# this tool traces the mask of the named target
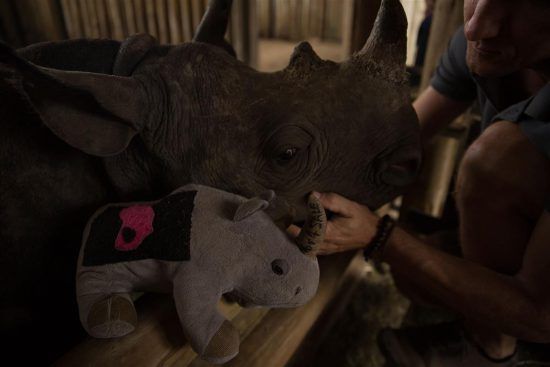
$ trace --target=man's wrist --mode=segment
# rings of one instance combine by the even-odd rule
[[[386,214],[378,221],[376,232],[373,238],[367,245],[363,251],[363,254],[366,261],[370,260],[381,252],[385,246],[391,235],[395,226],[396,222],[390,216]]]

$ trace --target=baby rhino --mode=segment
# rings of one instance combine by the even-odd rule
[[[213,363],[224,363],[237,355],[239,346],[238,331],[217,310],[217,303],[223,294],[228,294],[244,306],[292,307],[304,304],[316,293],[319,277],[319,267],[315,256],[316,246],[322,242],[326,221],[322,206],[312,194],[309,199],[309,217],[297,241],[292,241],[267,212],[277,199],[271,190],[258,197],[249,199],[205,186],[191,184],[181,188],[159,201],[107,205],[95,213],[86,226],[77,269],[77,294],[81,323],[91,336],[102,338],[119,337],[135,330],[138,318],[129,292],[139,291],[172,292],[183,330],[194,350],[204,359]]]

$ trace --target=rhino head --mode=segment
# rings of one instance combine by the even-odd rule
[[[52,132],[70,145],[86,153],[104,158],[108,173],[115,185],[134,187],[144,185],[160,187],[158,195],[190,182],[213,186],[249,197],[270,188],[297,208],[299,217],[305,218],[307,193],[313,191],[333,191],[374,208],[399,194],[416,176],[420,163],[419,132],[416,116],[411,106],[405,71],[406,34],[406,18],[399,0],[384,0],[371,35],[362,50],[341,64],[320,59],[307,42],[298,44],[286,69],[273,73],[258,72],[234,58],[223,38],[231,1],[212,0],[194,42],[172,46],[159,46],[150,36],[134,36],[123,45],[113,69],[116,75],[58,70],[36,66],[5,50],[0,50],[0,63],[8,78],[17,79],[18,86]]]

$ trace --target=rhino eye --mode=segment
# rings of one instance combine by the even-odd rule
[[[287,163],[293,159],[296,155],[298,153],[298,149],[294,147],[292,147],[286,149],[282,152],[276,157],[278,163],[283,164]]]

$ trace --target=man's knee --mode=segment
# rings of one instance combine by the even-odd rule
[[[501,121],[493,124],[468,148],[461,162],[457,183],[458,200],[465,205],[469,203],[475,204],[482,200],[484,204],[501,205],[528,200],[532,205],[544,196],[549,185],[550,167],[550,161],[541,153],[534,146],[523,133],[517,124],[506,121]]]

